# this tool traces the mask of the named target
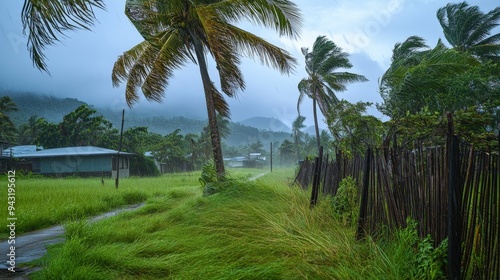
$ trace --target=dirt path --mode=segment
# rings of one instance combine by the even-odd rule
[[[251,181],[255,180],[269,173],[267,172],[263,173],[262,173],[248,179]]]
[[[0,279],[28,279],[26,275],[40,268],[19,268],[19,265],[25,263],[32,261],[41,257],[46,253],[46,246],[64,241],[64,230],[63,226],[55,226],[48,228],[24,234],[15,238],[15,244],[9,244],[7,240],[0,243]],[[104,213],[100,215],[90,218],[89,221],[94,222],[117,214],[121,212],[134,210],[144,205],[146,203],[139,203],[141,204],[130,205]],[[15,246],[15,265],[14,272],[7,270],[12,265],[9,263],[12,253],[9,246]]]

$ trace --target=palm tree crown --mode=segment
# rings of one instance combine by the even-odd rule
[[[490,35],[494,28],[499,25],[500,17],[500,6],[485,14],[480,11],[478,6],[470,6],[465,2],[460,3],[450,3],[437,10],[437,17],[442,27],[446,40],[457,50],[462,52],[469,51],[478,56],[483,58],[498,59],[500,52],[500,33]]]
[[[305,68],[308,75],[299,82],[298,87],[300,94],[298,99],[297,108],[300,115],[300,105],[306,95],[313,100],[313,108],[315,123],[318,149],[320,145],[319,141],[320,137],[317,121],[316,108],[317,103],[323,115],[326,116],[332,104],[337,103],[339,100],[334,92],[346,91],[346,85],[350,83],[368,81],[364,76],[347,72],[336,72],[340,68],[351,69],[352,65],[349,61],[349,54],[344,52],[333,42],[329,40],[324,36],[319,36],[314,43],[311,51],[307,48],[302,48],[302,52],[305,57]]]

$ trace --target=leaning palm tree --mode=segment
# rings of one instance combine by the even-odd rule
[[[323,115],[326,116],[332,104],[339,102],[335,92],[346,91],[346,84],[351,83],[368,81],[364,76],[347,72],[335,72],[340,68],[352,69],[352,65],[349,61],[347,53],[343,52],[341,48],[324,36],[318,36],[310,53],[308,48],[301,48],[302,52],[305,57],[305,68],[308,75],[299,82],[298,87],[300,94],[298,99],[297,108],[300,116],[300,105],[306,95],[313,100],[313,113],[318,151],[321,145],[317,114],[317,106],[319,107]]]
[[[301,15],[296,5],[288,0],[271,1],[267,0],[210,0],[200,1],[178,0],[127,0],[126,5],[126,14],[145,40],[118,58],[113,69],[112,77],[114,86],[126,81],[125,96],[130,107],[139,99],[139,87],[147,100],[160,101],[174,71],[180,68],[190,61],[198,65],[204,90],[211,137],[212,150],[217,173],[220,176],[224,175],[224,169],[219,131],[216,116],[217,112],[224,117],[229,117],[229,108],[223,96],[211,79],[208,70],[206,58],[208,54],[214,59],[219,74],[221,91],[230,98],[246,86],[239,66],[242,55],[259,58],[261,62],[287,74],[291,72],[296,62],[286,51],[271,44],[261,38],[234,25],[234,23],[245,20],[275,29],[279,34],[294,38],[298,36],[298,28],[301,21]]]
[[[94,9],[104,9],[105,7],[103,0],[74,0],[70,1],[64,0],[25,0],[22,10],[21,16],[23,27],[23,31],[28,37],[27,47],[30,53],[34,66],[43,71],[49,72],[45,61],[46,57],[43,52],[46,46],[55,44],[59,41],[61,37],[65,37],[65,32],[69,30],[84,29],[89,30],[95,19]]]
[[[437,17],[442,28],[446,39],[455,49],[461,52],[468,51],[481,58],[486,59],[494,59],[498,60],[500,57],[500,33],[492,34],[494,28],[498,26],[500,22],[500,6],[485,14],[480,11],[478,6],[470,6],[465,2],[460,3],[450,3],[437,10]]]

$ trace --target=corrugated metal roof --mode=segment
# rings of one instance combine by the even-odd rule
[[[78,147],[71,147],[59,148],[47,149],[40,151],[29,153],[14,155],[14,157],[21,158],[36,158],[49,157],[72,156],[81,156],[104,155],[116,155],[119,151],[99,147],[91,146],[82,146]],[[133,155],[132,153],[120,152],[120,155]]]

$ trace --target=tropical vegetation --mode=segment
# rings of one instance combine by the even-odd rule
[[[443,142],[433,137],[446,120],[443,113],[450,112],[456,115],[460,129],[456,131],[473,143],[482,145],[490,139],[500,120],[499,110],[500,102],[500,67],[498,63],[500,52],[500,34],[491,34],[500,21],[500,7],[486,13],[481,12],[477,6],[470,6],[465,2],[453,4],[451,3],[438,10],[437,16],[450,47],[440,40],[433,48],[427,46],[423,38],[416,36],[410,37],[403,42],[395,45],[391,65],[380,80],[380,91],[383,101],[378,107],[380,111],[391,118],[389,125],[391,131],[406,139],[408,143],[419,138],[433,138],[438,141],[435,145]],[[436,124],[430,131],[429,123]],[[421,125],[414,123],[420,119]],[[408,125],[414,129],[407,130]],[[417,130],[418,126],[424,130]]]

